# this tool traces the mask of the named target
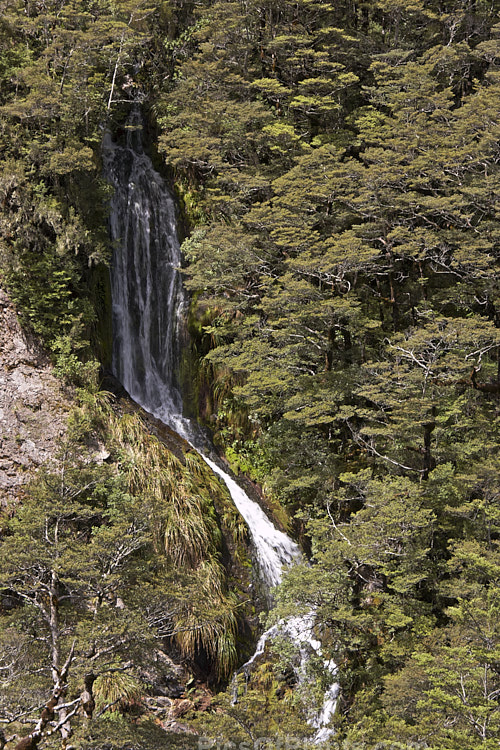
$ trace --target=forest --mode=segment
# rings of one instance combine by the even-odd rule
[[[130,750],[313,747],[309,710],[320,703],[329,679],[323,658],[312,654],[305,676],[298,673],[295,651],[283,636],[272,640],[250,674],[232,675],[252,654],[263,628],[311,611],[324,657],[336,661],[339,696],[326,747],[336,749],[494,750],[500,741],[500,506],[499,500],[500,342],[499,224],[500,20],[496,0],[0,0],[0,284],[15,305],[24,330],[43,346],[72,405],[57,457],[28,478],[16,502],[0,499],[0,749]],[[277,522],[301,547],[304,561],[287,571],[269,609],[256,589],[248,531],[226,491],[199,457],[110,392],[111,348],[109,203],[113,190],[103,173],[102,136],[124,140],[131,107],[141,108],[146,152],[175,195],[189,308],[180,378],[186,412],[206,428],[233,473],[245,479]]]

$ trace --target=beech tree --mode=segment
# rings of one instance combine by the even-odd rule
[[[145,648],[151,640],[146,619],[131,612],[126,602],[130,579],[139,573],[137,553],[147,545],[145,512],[127,494],[120,479],[113,477],[107,465],[93,465],[91,455],[77,459],[74,453],[65,450],[56,473],[45,472],[33,482],[23,503],[4,530],[0,551],[4,611],[2,639],[8,646],[2,669],[4,721],[15,722],[31,719],[39,711],[40,695],[50,696],[42,700],[43,711],[35,728],[17,747],[35,747],[48,736],[58,731],[63,739],[71,735],[72,718],[83,710],[91,718],[93,711],[92,683],[103,672],[130,668],[133,651]]]

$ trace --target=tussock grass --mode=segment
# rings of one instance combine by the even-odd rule
[[[110,424],[112,435],[121,455],[121,469],[127,474],[128,486],[131,495],[142,499],[147,509],[154,548],[168,566],[191,572],[196,582],[176,615],[173,629],[177,643],[186,657],[195,658],[201,649],[214,661],[217,674],[222,678],[230,673],[237,661],[236,638],[237,630],[236,599],[226,592],[225,570],[220,559],[222,536],[214,502],[218,502],[225,509],[224,522],[231,520],[236,536],[243,538],[245,527],[235,509],[230,514],[227,508],[232,506],[218,480],[200,456],[194,452],[186,452],[184,464],[155,438],[147,433],[137,414],[113,418]]]
[[[93,692],[96,702],[96,707],[100,712],[108,707],[108,710],[113,711],[125,710],[135,704],[140,702],[144,694],[144,690],[142,686],[132,675],[122,672],[110,672],[100,675],[96,680],[93,687]]]
[[[214,663],[214,670],[221,679],[228,675],[236,664],[237,600],[227,592],[225,569],[221,563],[222,535],[220,525],[232,530],[234,539],[244,539],[246,527],[219,481],[200,456],[193,451],[185,454],[183,463],[156,438],[148,433],[138,414],[117,415],[113,410],[108,393],[87,394],[75,412],[75,428],[104,440],[117,470],[124,476],[131,498],[143,505],[148,517],[152,551],[165,570],[186,573],[190,584],[172,591],[173,598],[180,602],[173,615],[172,632],[184,656],[194,659],[203,650]],[[103,677],[97,687],[104,705],[116,699],[121,690],[126,701],[135,697],[136,684],[121,678],[120,672]],[[215,506],[223,509],[220,521]]]
[[[224,580],[222,568],[215,560],[204,560],[197,569],[197,582],[203,592],[203,597],[194,597],[188,601],[182,611],[176,616],[177,642],[184,654],[192,655],[202,648],[215,663],[218,676],[222,678],[230,674],[236,663],[237,658],[236,641],[237,628],[236,607],[236,599],[224,591]]]

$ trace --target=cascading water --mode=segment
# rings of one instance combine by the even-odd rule
[[[179,359],[179,325],[186,307],[186,302],[180,274],[181,254],[176,232],[175,205],[164,180],[154,169],[151,161],[143,150],[140,112],[134,111],[128,121],[126,146],[114,144],[109,132],[105,136],[103,146],[104,172],[115,190],[110,204],[110,229],[114,247],[111,269],[113,343],[113,371],[134,400],[189,441],[215,473],[224,481],[238,510],[248,525],[254,546],[261,575],[269,590],[282,580],[283,569],[300,561],[301,554],[297,544],[273,525],[256,502],[252,501],[233,479],[205,454],[199,434],[194,426],[182,414],[182,399],[176,375]],[[313,612],[303,617],[295,617],[270,629],[260,638],[254,657],[243,667],[247,669],[264,649],[266,641],[280,629],[294,641],[305,655],[304,642],[320,655],[320,645],[313,635]],[[327,727],[335,708],[337,686],[333,685],[326,693],[322,711],[310,719],[310,723],[318,729],[314,741],[326,740],[331,732]],[[336,665],[328,663],[331,674],[335,675]]]
[[[307,665],[313,651],[318,657],[322,657],[321,643],[314,635],[314,610],[307,614],[292,617],[285,621],[283,620],[274,625],[261,635],[253,655],[235,674],[232,685],[233,694],[232,699],[232,705],[238,703],[237,675],[243,672],[247,677],[255,660],[263,654],[267,641],[279,635],[284,636],[296,645],[299,657],[298,678],[301,683],[305,678]],[[313,739],[314,744],[318,744],[329,739],[334,732],[328,725],[335,711],[340,686],[334,681],[337,673],[337,666],[333,660],[324,660],[324,669],[330,673],[333,681],[325,692],[321,709],[309,717],[308,723],[317,729]]]
[[[143,153],[141,120],[138,112],[134,112],[127,125],[127,147],[119,147],[113,143],[109,132],[105,136],[103,153],[106,173],[115,189],[110,208],[110,227],[112,239],[117,245],[113,254],[111,280],[112,296],[113,372],[134,400],[163,421],[168,422],[171,415],[182,413],[182,400],[176,380],[175,368],[179,360],[178,343],[178,325],[184,309],[184,295],[179,270],[181,255],[176,230],[174,202],[162,178],[153,168],[149,157]]]
[[[182,416],[182,400],[176,377],[180,354],[178,342],[179,324],[186,306],[180,272],[181,254],[176,232],[175,206],[164,180],[154,169],[149,158],[142,150],[141,119],[138,112],[132,115],[128,124],[126,146],[119,146],[113,142],[109,133],[105,135],[103,153],[105,172],[115,191],[110,203],[110,229],[114,247],[111,276],[114,374],[135,401],[190,442],[216,474],[226,483],[237,508],[249,526],[262,576],[269,589],[280,583],[283,567],[298,561],[301,556],[299,548],[287,535],[276,529],[257,503],[251,500],[232,478],[203,453],[202,441],[195,426]]]

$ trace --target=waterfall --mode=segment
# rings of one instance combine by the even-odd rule
[[[126,147],[120,147],[113,143],[109,132],[105,135],[103,152],[105,171],[115,190],[110,204],[110,231],[115,247],[112,259],[111,287],[112,301],[113,356],[112,363],[114,374],[134,400],[167,424],[171,415],[182,413],[182,401],[176,375],[176,367],[179,361],[178,340],[178,326],[184,310],[185,302],[182,284],[178,269],[181,262],[181,253],[176,231],[175,205],[163,179],[153,168],[150,159],[142,150],[141,118],[139,112],[134,112],[128,122]]]
[[[248,525],[262,579],[270,590],[281,581],[284,569],[301,560],[301,554],[297,544],[274,526],[264,512],[214,460],[207,455],[203,440],[195,425],[182,416],[182,400],[177,374],[180,359],[179,326],[186,308],[186,300],[180,273],[181,253],[176,231],[175,204],[164,180],[154,169],[151,160],[143,151],[141,117],[137,110],[129,118],[125,145],[115,144],[109,132],[104,136],[103,155],[105,175],[115,190],[110,202],[110,232],[114,247],[111,266],[113,347],[113,372],[133,399],[146,410],[176,431],[188,441],[226,485],[238,510]],[[320,645],[313,635],[313,612],[303,617],[295,617],[270,629],[260,638],[255,654],[243,668],[247,669],[264,650],[266,641],[280,630],[288,635],[300,650],[302,672],[309,648],[321,655]],[[322,710],[309,720],[317,729],[315,742],[327,739],[331,732],[327,727],[335,708],[337,687],[334,683],[326,693]],[[332,663],[326,663],[333,679],[337,667]]]

